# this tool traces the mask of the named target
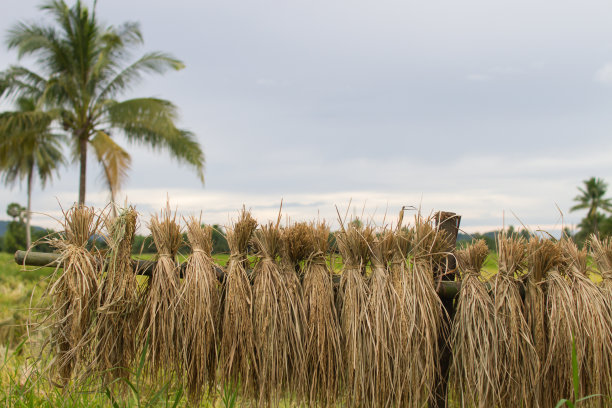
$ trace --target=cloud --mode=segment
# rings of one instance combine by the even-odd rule
[[[595,76],[595,80],[598,82],[608,85],[612,85],[612,62],[608,62],[601,68],[596,72]]]

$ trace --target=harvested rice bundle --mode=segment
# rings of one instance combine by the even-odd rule
[[[596,236],[592,234],[590,241],[590,245],[593,256],[599,268],[602,278],[601,287],[607,293],[606,297],[612,302],[612,238],[609,237],[605,239],[601,240]],[[609,304],[612,308],[612,303]]]
[[[574,242],[567,240],[562,242],[562,247],[566,260],[565,271],[570,280],[576,309],[576,319],[578,323],[578,331],[574,333],[576,344],[578,361],[580,369],[581,395],[611,395],[612,387],[612,317],[605,296],[595,283],[588,278],[587,253],[586,247],[580,251]],[[588,405],[601,406],[603,402],[593,398]]]
[[[259,403],[267,405],[277,405],[280,397],[285,392],[293,391],[292,367],[299,367],[301,363],[301,356],[296,351],[301,349],[300,339],[295,330],[292,311],[294,309],[293,300],[287,287],[277,260],[281,246],[281,233],[278,225],[280,221],[280,216],[278,222],[265,225],[254,232],[252,241],[256,249],[259,259],[253,271],[254,277],[253,292],[254,306],[253,310],[255,338],[257,351],[257,363],[259,378]]]
[[[293,390],[298,390],[304,382],[304,367],[303,362],[304,356],[305,326],[306,322],[302,286],[298,274],[302,275],[301,266],[307,257],[311,239],[309,226],[305,223],[297,223],[281,230],[281,274],[290,297],[281,297],[280,301],[289,301],[283,308],[287,308],[290,312],[290,329],[294,334],[295,339],[290,342],[292,348],[290,360],[290,385]]]
[[[397,362],[395,354],[396,350],[401,347],[393,329],[395,324],[400,323],[395,321],[395,313],[399,308],[399,299],[389,275],[388,264],[393,243],[393,234],[388,231],[383,231],[373,240],[370,256],[372,268],[370,279],[369,295],[367,307],[373,337],[373,341],[366,344],[372,348],[367,354],[373,356],[373,360],[371,361],[374,391],[373,400],[374,405],[379,407],[392,406],[395,398],[394,377]]]
[[[497,240],[499,262],[499,271],[493,279],[493,296],[495,308],[496,338],[494,345],[494,354],[497,364],[498,407],[537,406],[539,367],[538,355],[533,344],[531,332],[522,311],[523,304],[515,275],[522,270],[525,258],[525,244],[523,239],[508,236],[504,233],[500,233]]]
[[[187,390],[191,403],[198,404],[204,393],[204,384],[208,383],[209,389],[214,386],[217,367],[217,345],[220,338],[219,327],[219,315],[220,299],[219,286],[216,276],[215,265],[211,256],[212,246],[212,226],[201,226],[201,221],[193,217],[187,222],[187,236],[192,252],[187,261],[181,289],[180,302],[178,308],[181,318],[182,354],[182,371]]]
[[[496,381],[497,366],[494,354],[494,344],[497,340],[494,316],[494,304],[481,277],[481,268],[488,254],[488,248],[483,240],[476,240],[468,247],[457,252],[456,255],[462,279],[461,289],[458,296],[457,308],[452,328],[451,340],[453,359],[449,375],[450,387],[453,391],[452,397],[456,400],[461,402],[461,406],[467,406],[483,408],[494,407],[497,399],[496,391],[498,387]]]
[[[106,219],[107,231],[105,238],[108,248],[104,265],[104,273],[100,286],[97,309],[95,367],[101,374],[105,385],[117,379],[128,380],[131,366],[135,356],[136,327],[138,323],[139,295],[139,288],[133,268],[131,256],[132,246],[136,229],[137,213],[133,206],[120,210],[118,217]]]
[[[336,241],[344,262],[338,295],[340,303],[340,320],[342,347],[342,353],[344,360],[347,389],[347,401],[348,405],[365,406],[372,406],[375,392],[372,368],[373,355],[367,354],[374,348],[371,344],[373,340],[369,317],[366,312],[369,294],[368,286],[365,279],[366,267],[369,256],[369,249],[373,240],[373,230],[369,226],[363,227],[355,223],[350,223],[346,228],[341,224],[341,229],[336,235]]]
[[[527,322],[531,331],[535,349],[542,369],[547,356],[547,326],[548,328],[546,309],[546,278],[548,271],[557,268],[562,260],[560,248],[553,241],[533,236],[529,241],[527,247],[527,256],[528,272],[525,293],[525,309]],[[536,396],[541,406],[545,406],[541,393],[543,384],[542,371],[541,369],[537,383]]]
[[[439,372],[439,348],[438,335],[443,330],[442,321],[443,307],[434,285],[434,270],[446,258],[448,245],[447,236],[444,232],[435,230],[430,221],[417,216],[415,220],[412,269],[408,281],[408,291],[407,295],[410,305],[409,326],[413,332],[411,333],[408,347],[411,354],[411,360],[409,364],[409,376],[407,386],[410,397],[409,406],[420,407],[426,405],[428,400],[433,397],[433,389],[436,377]]]
[[[391,350],[393,354],[393,370],[394,406],[407,406],[410,400],[410,391],[407,386],[410,374],[408,369],[412,356],[409,348],[412,329],[410,321],[412,303],[409,295],[410,277],[407,259],[411,244],[413,231],[401,227],[402,212],[397,228],[392,234],[391,250],[389,268],[389,278],[393,287],[393,292],[397,298],[396,302],[391,301],[393,319],[392,332],[391,336],[395,339],[396,348]]]
[[[305,315],[306,319],[305,338],[305,351],[304,366],[306,377],[304,393],[309,404],[313,405],[319,403],[324,406],[330,406],[334,404],[339,396],[342,379],[342,361],[340,337],[340,328],[334,300],[334,291],[331,273],[326,261],[326,255],[328,247],[329,226],[322,222],[314,225],[309,226],[308,257],[305,263],[303,284]]]
[[[570,398],[573,393],[572,378],[572,336],[579,332],[575,304],[570,283],[566,275],[566,268],[562,267],[562,261],[548,269],[545,282],[546,291],[547,335],[546,358],[543,362],[542,373],[543,382],[542,389],[542,407],[554,406],[562,398]]]
[[[227,228],[226,235],[230,251],[230,256],[227,267],[227,273],[225,285],[225,298],[223,316],[223,325],[220,354],[221,378],[224,386],[234,387],[240,384],[243,390],[250,394],[254,392],[257,382],[257,374],[255,344],[253,325],[253,295],[247,272],[248,261],[247,256],[248,245],[258,222],[243,207],[238,221],[231,227]]]
[[[53,321],[51,342],[57,353],[52,364],[53,375],[58,375],[60,383],[67,384],[76,370],[86,373],[89,369],[89,349],[93,338],[91,329],[93,317],[95,312],[100,271],[98,254],[87,249],[88,241],[97,234],[101,223],[93,208],[82,206],[74,206],[64,214],[64,231],[59,238],[50,239],[50,244],[59,250],[58,266],[54,274],[59,275],[44,296],[52,299],[51,314]],[[76,373],[77,378],[82,373]],[[59,272],[62,265],[64,270]]]
[[[148,348],[147,359],[149,373],[155,377],[167,378],[172,370],[176,370],[180,362],[180,354],[177,349],[180,333],[180,321],[176,306],[180,293],[180,280],[176,257],[178,250],[182,243],[181,229],[176,220],[176,215],[172,215],[169,206],[160,214],[152,217],[149,225],[156,248],[158,252],[155,266],[146,291],[142,318],[139,327],[142,342],[148,341]]]

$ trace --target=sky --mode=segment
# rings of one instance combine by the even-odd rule
[[[168,202],[183,215],[200,215],[206,223],[228,224],[244,203],[260,221],[275,218],[282,198],[284,215],[294,221],[337,218],[337,212],[387,222],[404,206],[420,207],[425,214],[442,209],[462,214],[461,225],[466,232],[482,232],[511,224],[553,230],[577,224],[585,213],[569,212],[582,181],[595,176],[612,183],[612,4],[608,1],[489,0],[437,1],[387,0],[203,1],[97,0],[97,15],[107,24],[138,21],[146,42],[133,56],[156,50],[170,52],[186,64],[185,70],[147,78],[121,97],[155,96],[171,100],[180,108],[180,127],[194,131],[206,154],[205,184],[201,184],[193,170],[172,160],[168,154],[129,144],[118,134],[119,143],[129,148],[133,158],[130,178],[120,193],[120,201],[133,204],[141,212],[143,224]],[[33,198],[34,224],[55,228],[61,212],[78,199],[78,167],[72,163],[44,191],[36,184]],[[42,21],[46,16],[36,8],[40,1],[22,0],[2,8],[0,31],[5,33],[17,21]],[[103,208],[109,197],[93,157],[88,171],[87,204]],[[12,188],[0,187],[0,219],[8,219],[3,210],[9,202],[26,203],[25,185]],[[1,46],[0,70],[17,62],[16,54]]]

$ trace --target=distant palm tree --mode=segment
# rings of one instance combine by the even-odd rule
[[[138,23],[129,22],[118,26],[102,26],[96,18],[95,9],[91,11],[78,0],[71,8],[62,0],[44,2],[40,9],[51,15],[55,24],[19,23],[8,32],[8,49],[17,49],[19,58],[26,56],[35,57],[41,71],[41,75],[25,67],[12,67],[3,73],[3,85],[0,90],[3,96],[28,94],[28,87],[45,86],[44,101],[60,109],[59,121],[64,130],[70,133],[74,157],[80,164],[79,187],[79,203],[85,203],[87,158],[88,145],[93,147],[97,157],[102,163],[112,198],[130,166],[129,153],[117,144],[112,137],[122,133],[129,142],[149,146],[155,149],[164,148],[169,150],[173,157],[194,167],[203,182],[204,155],[195,137],[191,132],[176,127],[177,109],[170,101],[156,98],[138,98],[120,101],[115,98],[130,89],[143,75],[154,73],[160,74],[170,69],[178,70],[184,67],[182,62],[165,53],[157,52],[146,53],[133,62],[127,63],[132,48],[144,42]]]
[[[43,188],[64,161],[61,145],[65,141],[63,136],[52,132],[50,126],[55,117],[55,113],[41,110],[33,98],[22,97],[17,100],[18,111],[0,113],[0,170],[3,174],[5,183],[11,185],[19,181],[27,180],[27,205],[25,213],[26,229],[26,244],[28,249],[32,245],[31,232],[31,206],[32,190],[35,173],[41,183]]]
[[[583,181],[585,188],[577,187],[581,194],[577,195],[573,200],[579,203],[575,205],[569,210],[573,212],[577,210],[588,209],[588,212],[586,218],[588,222],[586,224],[591,225],[594,233],[598,234],[598,211],[601,210],[608,212],[612,212],[612,199],[605,197],[608,185],[604,180],[594,177]]]

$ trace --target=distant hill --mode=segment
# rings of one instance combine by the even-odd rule
[[[9,224],[12,221],[8,221],[0,220],[0,237],[4,236]],[[44,230],[44,228],[37,226],[32,226],[33,230]]]

